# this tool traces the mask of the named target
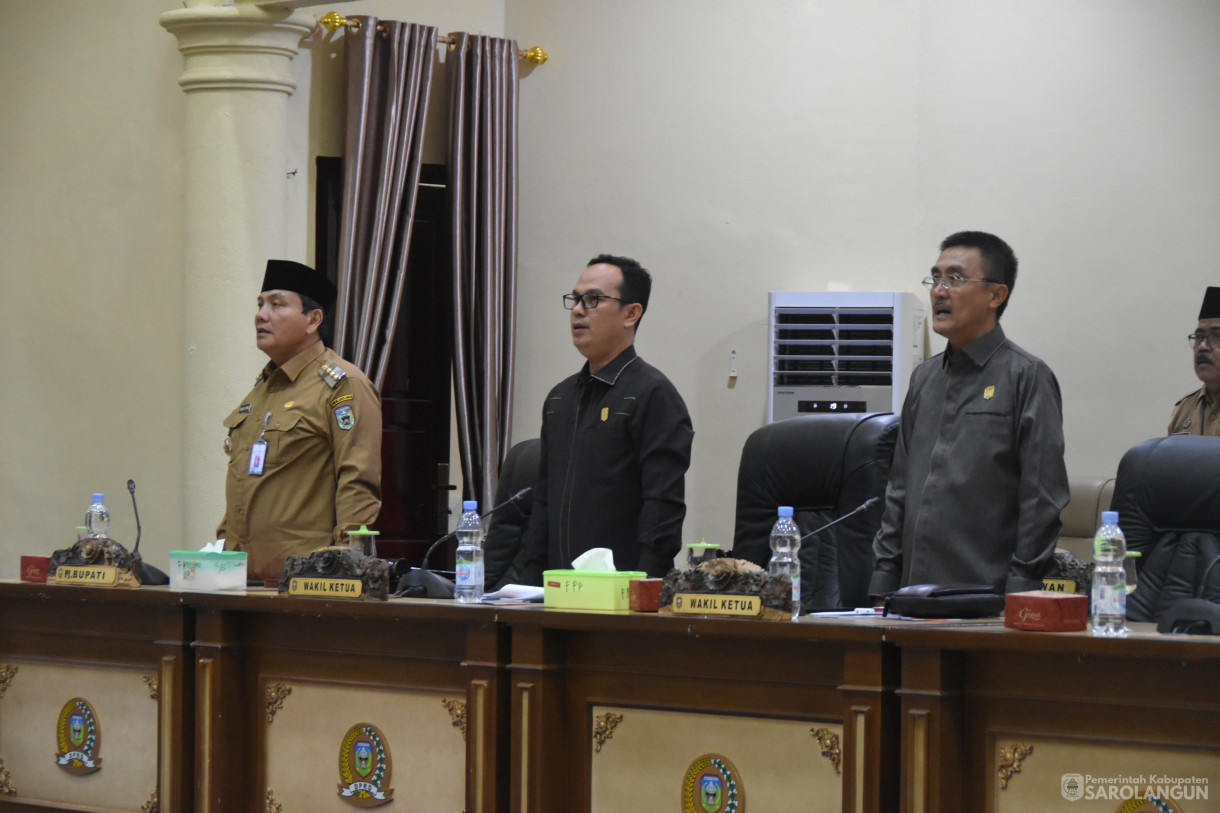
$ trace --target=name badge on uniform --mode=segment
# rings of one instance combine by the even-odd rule
[[[255,476],[260,476],[263,474],[266,456],[267,444],[266,440],[258,440],[252,446],[248,469],[248,474]]]
[[[265,414],[262,424],[262,428],[257,439],[252,445],[248,468],[248,474],[252,476],[259,476],[263,474],[266,460],[267,446],[265,439],[266,430],[272,417],[272,413],[270,411]]]

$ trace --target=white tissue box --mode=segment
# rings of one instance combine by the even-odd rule
[[[646,578],[647,573],[640,571],[599,571],[566,569],[544,571],[544,606],[553,608],[625,611],[630,610],[630,580]]]
[[[211,591],[220,590],[245,590],[247,576],[247,553],[243,551],[204,552],[200,551],[170,551],[170,589]]]

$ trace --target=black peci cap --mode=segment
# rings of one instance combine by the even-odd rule
[[[1220,318],[1220,287],[1208,287],[1206,291],[1198,318],[1199,320],[1208,319]]]
[[[261,291],[278,290],[290,291],[311,299],[318,303],[325,309],[331,308],[335,303],[337,296],[337,289],[323,273],[298,262],[268,259]]]

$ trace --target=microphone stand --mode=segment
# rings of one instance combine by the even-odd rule
[[[136,488],[134,480],[128,479],[127,486],[132,498],[133,510],[137,527],[137,538],[132,553],[133,561],[140,569],[140,581],[142,585],[169,585],[169,578],[166,573],[148,563],[144,563],[138,553],[142,534],[142,530],[137,507],[135,493]]]
[[[880,502],[879,497],[872,497],[846,514],[808,533],[801,537],[802,542],[816,535],[865,511],[870,509]]]
[[[431,544],[424,556],[419,568],[413,568],[400,579],[397,591],[392,595],[396,597],[429,598],[452,598],[455,590],[455,585],[449,580],[431,571],[428,567],[428,562],[433,552],[443,544],[455,538],[458,531],[454,530],[443,535]],[[520,490],[482,516],[481,519],[487,519],[506,506],[519,501],[532,491],[532,487],[527,487]]]

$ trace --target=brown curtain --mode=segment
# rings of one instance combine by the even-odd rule
[[[515,41],[455,32],[448,61],[451,100],[449,165],[452,208],[455,325],[454,374],[459,441],[466,499],[477,499],[483,512],[491,509],[500,464],[506,452],[511,425],[517,256],[518,53]]]
[[[346,112],[343,213],[339,238],[338,295],[333,346],[338,353],[363,370],[380,390],[384,383],[390,350],[406,280],[406,267],[420,171],[424,126],[437,39],[436,27],[354,16],[360,30],[345,33]]]

